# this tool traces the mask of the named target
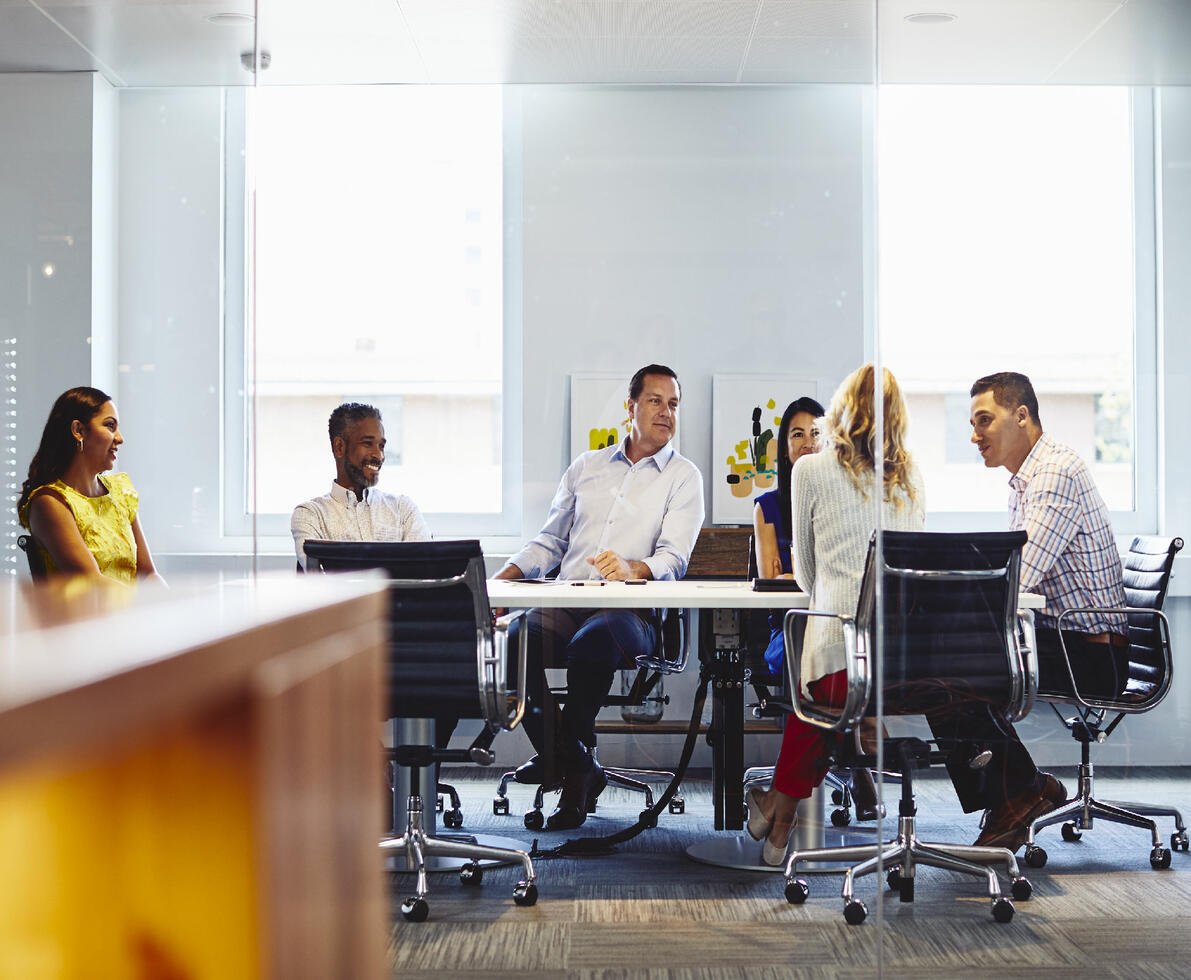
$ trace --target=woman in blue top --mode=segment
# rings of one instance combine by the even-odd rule
[[[754,511],[754,544],[758,578],[792,578],[791,525],[791,471],[794,463],[800,456],[816,452],[818,448],[818,420],[824,413],[823,407],[811,397],[802,397],[788,405],[782,417],[777,439],[779,452],[777,489],[763,494],[756,499]],[[781,674],[784,655],[781,616],[780,612],[770,616],[771,636],[765,655],[766,662],[774,674]]]

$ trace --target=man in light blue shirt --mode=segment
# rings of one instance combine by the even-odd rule
[[[541,532],[503,567],[496,577],[508,579],[541,577],[557,566],[562,580],[681,579],[704,518],[702,477],[697,468],[669,445],[677,428],[680,388],[674,370],[652,363],[635,373],[629,385],[630,432],[624,443],[581,454],[565,472]],[[593,756],[595,719],[611,687],[616,669],[635,666],[635,658],[653,651],[660,623],[651,610],[539,610],[530,616],[529,708],[523,725],[538,754],[518,770],[518,782],[561,782],[562,792],[557,809],[547,819],[548,830],[567,830],[578,827],[607,782]],[[555,722],[553,706],[546,706],[544,664],[564,663],[568,670],[566,707]]]

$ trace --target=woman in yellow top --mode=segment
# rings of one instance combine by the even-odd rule
[[[88,576],[133,585],[138,577],[159,579],[138,519],[138,497],[127,474],[105,472],[113,469],[122,440],[116,408],[107,394],[93,387],[76,387],[65,392],[54,402],[17,505],[20,523],[31,531],[50,573]]]

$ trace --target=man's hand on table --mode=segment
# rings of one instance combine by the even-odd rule
[[[630,579],[652,579],[652,572],[648,565],[640,561],[627,561],[611,550],[607,550],[595,556],[586,558],[587,562],[597,570],[605,580],[614,581],[622,581]]]

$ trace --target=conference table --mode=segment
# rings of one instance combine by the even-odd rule
[[[749,679],[745,658],[745,637],[741,613],[746,610],[804,609],[809,606],[809,595],[798,591],[754,591],[749,580],[698,580],[626,582],[491,579],[487,582],[490,605],[515,609],[556,608],[624,609],[629,608],[680,608],[707,611],[695,632],[700,669],[709,683],[712,711],[708,737],[712,750],[714,829],[737,831],[744,829],[744,767],[745,693]],[[736,867],[757,867],[755,842],[739,836],[689,848],[694,859]],[[823,798],[817,794],[812,803],[818,815],[805,822],[821,838]],[[1020,609],[1038,609],[1044,606],[1043,596],[1023,592],[1019,597]]]

